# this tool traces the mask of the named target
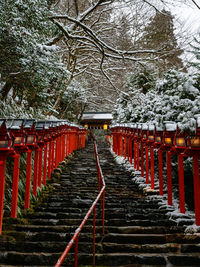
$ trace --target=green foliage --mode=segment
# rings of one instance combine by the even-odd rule
[[[199,36],[196,38],[194,38],[194,44],[191,45],[192,49],[192,51],[191,51],[195,57],[195,60],[192,62],[190,62],[190,65],[197,69],[199,72],[200,68],[200,33]],[[200,80],[200,77],[199,78]]]
[[[164,72],[170,68],[178,69],[183,68],[183,64],[181,59],[178,57],[184,52],[179,47],[177,41],[174,31],[174,27],[173,18],[172,14],[168,11],[162,9],[162,12],[158,12],[151,18],[149,23],[144,29],[142,37],[137,41],[137,47],[141,49],[150,49],[159,50],[159,53],[157,54],[158,58],[152,65],[157,68],[157,71],[159,75]]]
[[[54,45],[48,45],[49,41],[59,33],[58,29],[55,25],[48,17],[55,14],[55,10],[50,6],[55,1],[39,0],[29,0],[25,2],[21,0],[12,0],[6,1],[1,1],[0,16],[0,71],[0,79],[1,100],[3,101],[0,105],[5,105],[6,110],[0,111],[11,117],[14,113],[9,107],[15,106],[16,110],[18,105],[20,110],[24,110],[25,116],[30,113],[30,117],[34,116],[37,118],[50,113],[59,117],[59,112],[63,110],[58,107],[54,108],[54,104],[59,96],[63,91],[65,96],[63,100],[66,104],[66,97],[68,94],[68,85],[69,73],[62,57],[61,47]],[[74,96],[74,101],[83,94],[78,92],[80,85],[76,88],[76,97]],[[71,97],[71,92],[69,92],[69,100]]]
[[[195,74],[190,74],[174,70],[164,73],[162,78],[157,79],[155,88],[151,89],[145,95],[142,91],[142,88],[136,87],[138,86],[133,87],[128,83],[129,92],[128,96],[120,98],[115,108],[115,112],[114,114],[117,122],[152,122],[158,124],[163,124],[164,121],[180,121],[182,126],[182,130],[189,130],[193,131],[195,123],[194,115],[199,114],[200,108],[200,91],[199,76]]]

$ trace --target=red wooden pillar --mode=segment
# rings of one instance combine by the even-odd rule
[[[59,142],[58,138],[59,140],[58,136],[55,141],[55,155],[54,168],[57,168],[58,161],[58,157],[59,143],[57,142]]]
[[[46,181],[47,167],[47,151],[49,143],[49,141],[46,145],[45,143],[44,150],[44,156],[43,171],[43,185],[46,185]]]
[[[120,135],[120,148],[121,154],[120,154],[123,158],[123,137],[124,136]]]
[[[6,157],[5,157],[2,155],[0,155],[0,235],[2,232],[3,216],[4,199],[5,183],[5,175],[6,161]]]
[[[126,160],[127,147],[127,139],[125,134],[124,139],[124,157]]]
[[[66,146],[66,136],[64,132],[62,139],[62,162],[65,158],[66,150],[65,152]]]
[[[127,154],[127,158],[130,163],[130,138],[128,135],[127,140],[127,151],[128,149]]]
[[[141,142],[141,176],[144,177],[144,144],[145,143]]]
[[[38,181],[37,183],[38,177],[38,163],[39,149],[37,149],[35,150],[34,163],[34,168],[33,183],[33,195],[36,196],[37,194],[37,189]]]
[[[163,154],[162,150],[160,150],[158,151],[159,163],[159,194],[162,195],[163,195],[163,165],[162,152]]]
[[[48,175],[47,173],[48,180],[50,180],[51,174],[51,164],[52,158],[51,160],[52,152],[52,143],[50,140],[49,145],[49,149],[48,153],[49,151],[48,156]]]
[[[58,136],[58,150],[57,154],[58,153],[57,159],[57,163],[56,166],[57,164],[56,168],[58,166],[61,161],[61,136]]]
[[[67,157],[70,153],[69,154],[70,144],[70,135],[68,132],[67,136],[66,149],[66,155]]]
[[[18,194],[19,177],[19,163],[20,155],[18,153],[13,156],[14,157],[14,161],[13,178],[12,193],[11,210],[11,216],[12,218],[16,218],[17,216],[17,210]]]
[[[200,226],[200,184],[199,167],[199,157],[197,153],[196,152],[193,156],[193,170],[194,188],[194,197],[195,215],[195,221],[197,226]]]
[[[38,185],[41,189],[41,185],[42,181],[41,182],[42,178],[42,167],[43,153],[43,148],[41,148],[37,151],[39,151],[39,155],[38,170]]]
[[[54,140],[50,141],[52,142],[51,153],[51,173],[52,173],[54,169],[54,166],[55,162],[54,164],[55,156],[55,141]]]
[[[137,147],[135,139],[134,141],[134,166],[135,170],[137,166]]]
[[[140,165],[140,145],[138,141],[137,142],[136,144],[137,148],[137,162],[136,160],[137,164],[137,171],[139,171]]]
[[[182,154],[178,154],[178,162],[179,178],[179,201],[180,211],[181,213],[185,213],[185,200],[184,183],[184,171],[183,156]]]
[[[170,151],[165,152],[167,153],[167,185],[168,201],[168,205],[172,205],[172,184],[171,169],[171,155]]]
[[[26,173],[26,177],[25,194],[25,198],[24,209],[28,209],[30,205],[30,197],[31,181],[31,171],[32,167],[31,162],[32,156],[32,152],[33,151],[29,150],[27,152],[27,160]]]
[[[133,140],[134,139],[130,138],[130,163],[132,166],[132,155],[133,157],[132,153],[132,149],[133,141],[132,143]]]
[[[146,184],[149,184],[149,158],[148,151],[148,147],[146,144],[145,148],[145,152],[146,166]]]
[[[150,150],[151,160],[151,189],[154,189],[155,188],[154,175],[154,147],[152,146],[150,146]]]

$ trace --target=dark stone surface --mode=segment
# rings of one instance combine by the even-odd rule
[[[133,175],[120,166],[116,164],[111,154],[105,144],[98,144],[101,165],[106,183],[105,220],[105,234],[102,238],[102,213],[99,203],[96,208],[96,266],[106,267],[111,266],[131,267],[158,266],[200,266],[200,235],[184,234],[185,225],[194,223],[186,215],[178,226],[173,217],[170,221],[168,212],[174,210],[170,207],[164,207],[160,200],[143,195],[138,189],[138,185],[132,181]],[[61,168],[55,170],[51,184],[53,188],[48,197],[44,198],[40,204],[35,206],[35,212],[27,213],[25,220],[4,218],[5,225],[3,234],[0,238],[0,266],[54,266],[62,252],[89,209],[98,193],[96,166],[93,151],[93,144],[89,144],[85,149],[74,153],[74,157],[61,163]],[[91,214],[79,237],[79,266],[92,266],[93,215]],[[74,246],[62,266],[73,266]]]

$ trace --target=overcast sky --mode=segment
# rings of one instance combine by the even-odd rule
[[[199,32],[200,34],[200,9],[199,9],[193,4],[191,4],[191,6],[192,7],[183,5],[181,6],[173,7],[171,11],[177,18],[185,24],[184,28],[190,30],[188,31],[196,33]],[[200,0],[197,0],[197,4],[199,2],[200,5]]]

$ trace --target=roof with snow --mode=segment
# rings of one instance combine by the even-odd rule
[[[112,120],[113,118],[112,113],[104,112],[85,112],[87,113],[83,113],[82,120]]]
[[[82,117],[81,124],[86,125],[93,128],[103,128],[101,127],[105,124],[110,125],[112,121],[113,118],[112,113],[108,112],[85,112]]]

